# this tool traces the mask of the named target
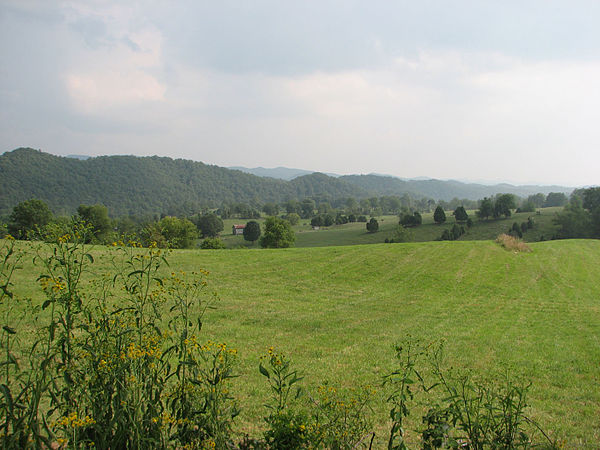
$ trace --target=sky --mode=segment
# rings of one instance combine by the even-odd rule
[[[59,155],[158,155],[200,161],[221,166],[272,167],[281,166],[337,173],[384,173],[398,176],[583,186],[600,184],[600,1],[539,0],[373,1],[336,0],[102,1],[0,0],[0,152],[28,146]]]

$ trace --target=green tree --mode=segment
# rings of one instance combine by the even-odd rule
[[[437,206],[434,212],[434,222],[440,224],[445,222],[446,220],[446,215],[444,210],[441,206]]]
[[[147,246],[152,242],[156,242],[159,247],[167,246],[170,248],[182,249],[191,247],[198,235],[196,227],[192,222],[184,218],[182,219],[175,217],[168,216],[163,218],[158,222],[147,227],[143,232]]]
[[[299,223],[300,217],[297,213],[290,213],[286,215],[285,220],[286,220],[292,225],[296,225]]]
[[[253,243],[259,239],[261,232],[260,224],[255,221],[249,221],[246,225],[243,232],[244,239]]]
[[[540,208],[544,205],[546,198],[546,196],[542,193],[536,193],[538,194],[531,195],[527,198],[527,202],[533,204],[535,208]]]
[[[496,197],[494,208],[493,215],[495,219],[503,215],[507,218],[511,216],[511,210],[516,208],[516,199],[515,195],[511,194],[501,194]]]
[[[268,216],[274,216],[278,214],[279,212],[279,207],[277,204],[273,203],[265,203],[263,206],[262,211]]]
[[[224,228],[223,220],[215,214],[211,213],[197,217],[196,222],[196,226],[200,231],[203,237],[216,237]]]
[[[81,204],[78,208],[77,212],[81,219],[92,226],[92,232],[94,237],[98,242],[103,243],[108,242],[110,236],[113,228],[111,220],[108,215],[108,210],[106,206],[99,204],[90,206]]]
[[[563,193],[556,193],[552,192],[547,195],[547,196],[543,206],[546,207],[555,207],[562,206],[566,205],[568,201],[567,196]]]
[[[268,217],[264,223],[264,233],[260,240],[260,245],[264,248],[286,248],[292,246],[295,241],[295,236],[290,223],[286,220],[276,217]]]
[[[466,222],[468,218],[468,215],[464,207],[465,206],[459,206],[454,210],[453,215],[454,215],[457,222]]]
[[[480,219],[486,219],[493,215],[494,213],[494,205],[491,199],[487,197],[484,197],[480,204],[479,208],[476,214]]]
[[[300,214],[302,218],[307,219],[313,217],[315,208],[316,206],[314,200],[307,198],[302,201],[300,205],[301,209],[301,213]]]
[[[45,226],[51,221],[53,216],[47,204],[41,200],[35,199],[31,199],[20,203],[13,208],[13,211],[9,218],[8,229],[9,234],[18,239],[27,239],[27,234]]]
[[[377,222],[376,218],[371,218],[369,222],[366,225],[367,230],[371,233],[374,233],[378,231],[379,227],[378,220]]]

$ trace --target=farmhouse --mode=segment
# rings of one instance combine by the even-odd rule
[[[232,234],[235,235],[242,235],[244,231],[245,227],[245,225],[233,225],[232,228]]]

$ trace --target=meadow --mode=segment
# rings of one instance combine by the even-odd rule
[[[395,367],[393,345],[409,334],[426,342],[444,340],[448,364],[483,376],[506,373],[531,382],[529,415],[569,447],[596,447],[600,440],[600,392],[597,388],[600,356],[600,282],[596,268],[600,265],[600,242],[593,239],[531,243],[532,253],[510,253],[491,241],[439,242],[367,245],[254,251],[179,250],[170,252],[167,272],[209,270],[209,285],[218,292],[220,300],[204,315],[203,338],[224,342],[240,351],[234,393],[242,408],[235,427],[238,432],[257,435],[263,427],[269,389],[258,369],[260,358],[271,345],[288,355],[305,377],[302,384],[311,389],[327,381],[343,389],[363,384],[379,387],[383,377]],[[19,299],[30,298],[35,305],[44,299],[36,279],[43,269],[32,261],[36,243],[17,243],[27,254],[14,276],[14,293]],[[389,421],[385,395],[381,390],[373,408],[377,433],[376,448],[382,447]],[[115,250],[98,246],[91,251],[95,261],[87,278],[104,273]],[[414,443],[420,418],[418,412],[409,418],[408,434]],[[32,325],[25,320],[21,328],[26,331]]]
[[[375,233],[367,232],[365,223],[351,223],[326,227],[314,231],[310,225],[310,220],[301,219],[298,225],[293,227],[296,234],[296,241],[295,246],[300,248],[309,247],[338,246],[382,243],[387,239],[393,239],[398,225],[398,217],[393,215],[376,217],[379,223],[379,231]],[[515,213],[509,218],[482,220],[476,220],[474,210],[468,211],[469,216],[473,218],[473,226],[459,239],[464,241],[479,240],[492,240],[501,233],[507,232],[515,221],[520,224],[532,216],[535,222],[535,227],[524,234],[523,239],[527,242],[536,242],[542,239],[550,239],[556,232],[556,226],[551,221],[562,208],[539,208],[539,214],[533,213]],[[444,229],[450,229],[455,222],[451,211],[447,211],[447,222],[437,225],[433,220],[433,213],[422,213],[423,223],[420,227],[410,228],[414,242],[420,242],[433,241],[439,239]],[[221,234],[221,238],[229,248],[249,247],[247,248],[259,247],[258,243],[252,244],[244,240],[242,236],[235,236],[230,233],[233,224],[245,224],[247,220],[239,219],[226,219],[224,223],[224,230]],[[265,219],[256,219],[260,224]]]

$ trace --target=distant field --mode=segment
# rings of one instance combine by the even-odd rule
[[[352,223],[313,230],[310,224],[310,220],[301,219],[299,224],[294,227],[296,234],[296,247],[317,247],[383,243],[386,238],[392,239],[398,226],[399,216],[384,216],[377,218],[379,222],[379,230],[376,234],[367,232],[365,223]],[[499,233],[507,232],[514,222],[521,223],[527,221],[528,217],[532,216],[537,226],[532,230],[528,230],[522,238],[528,242],[537,242],[542,238],[549,239],[556,233],[556,227],[552,222],[553,216],[563,208],[544,208],[539,210],[539,214],[533,213],[518,213],[509,218],[479,221],[475,216],[475,211],[467,211],[475,224],[459,240],[493,240]],[[435,224],[433,220],[433,213],[423,213],[423,225],[411,229],[415,242],[421,242],[437,240],[441,235],[444,229],[451,228],[455,222],[451,211],[447,211],[447,221],[441,225]],[[245,224],[247,220],[235,219],[224,220],[224,230],[220,235],[229,248],[246,247],[253,247],[241,236],[233,236],[231,230],[233,224]],[[258,220],[261,224],[264,219]],[[258,248],[258,243],[253,246]]]
[[[600,438],[600,397],[598,364],[600,360],[600,240],[575,240],[532,243],[533,253],[517,254],[506,251],[492,242],[443,242],[251,251],[182,250],[171,253],[169,270],[209,269],[211,282],[222,298],[216,308],[208,313],[204,330],[206,338],[227,342],[240,350],[239,376],[235,393],[243,407],[238,429],[257,434],[266,411],[263,407],[269,392],[257,369],[259,356],[272,344],[290,355],[306,376],[305,383],[309,387],[328,380],[348,387],[362,382],[377,385],[393,365],[392,344],[409,333],[425,340],[447,339],[447,358],[454,366],[473,369],[476,373],[501,372],[507,368],[533,382],[530,398],[532,415],[546,428],[565,438],[567,448],[582,447],[596,448]],[[15,277],[17,295],[39,301],[41,297],[35,280],[41,269],[28,256]],[[382,399],[375,407],[379,449],[387,426],[387,407]],[[95,248],[95,272],[102,273],[113,250],[106,248]],[[421,417],[413,415],[409,430],[415,429]]]

